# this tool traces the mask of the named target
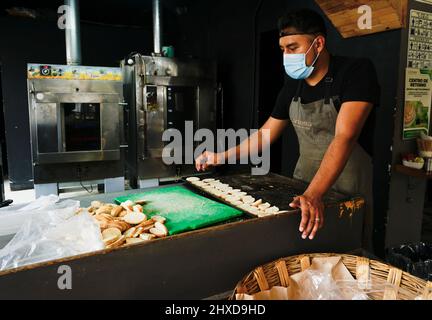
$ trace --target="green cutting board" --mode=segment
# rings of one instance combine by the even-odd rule
[[[169,187],[152,190],[146,192],[119,197],[113,200],[118,204],[129,200],[133,201],[138,200],[148,200],[147,204],[143,206],[144,213],[149,217],[156,215],[164,216],[167,220],[165,224],[169,231],[170,235],[178,234],[187,231],[194,230],[229,220],[244,215],[241,211],[226,205],[201,196],[182,186]]]

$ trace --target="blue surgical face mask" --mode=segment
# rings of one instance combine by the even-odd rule
[[[284,54],[284,64],[285,70],[288,75],[289,76],[294,79],[305,79],[309,77],[313,72],[315,68],[314,66],[320,55],[319,53],[310,67],[306,65],[306,57],[308,53],[312,48],[316,40],[316,38],[306,53],[300,54]]]

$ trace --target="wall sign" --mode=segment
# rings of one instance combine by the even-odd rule
[[[408,61],[407,65],[409,68],[424,69],[432,69],[432,13],[415,10],[411,10],[410,15],[410,21],[408,45]]]
[[[404,140],[418,138],[422,132],[428,135],[429,133],[430,117],[430,113],[432,98],[432,70],[423,70],[410,68],[406,68],[406,75],[405,97],[404,118],[404,125],[403,136]]]

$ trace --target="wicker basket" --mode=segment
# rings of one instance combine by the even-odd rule
[[[305,270],[309,267],[312,259],[317,257],[321,258],[338,256],[342,258],[342,262],[357,281],[368,281],[392,284],[379,293],[368,294],[369,298],[375,300],[412,300],[420,296],[426,300],[432,300],[432,282],[427,282],[411,275],[401,270],[380,262],[357,256],[338,254],[310,254],[306,255],[301,255],[284,258],[259,267],[250,273],[241,281],[237,285],[231,297],[234,301],[237,294],[245,294],[252,295],[262,291],[268,290],[275,286],[288,287],[290,280],[289,276]]]

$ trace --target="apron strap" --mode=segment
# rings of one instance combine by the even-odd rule
[[[329,70],[326,76],[325,81],[325,104],[330,104],[331,95],[331,91],[334,80],[333,77],[333,70],[334,64],[333,57],[331,57],[329,66]],[[299,80],[295,95],[293,101],[298,102],[302,89],[304,80]]]
[[[328,72],[325,79],[325,105],[330,104],[331,95],[331,91],[334,80],[333,76],[334,72],[334,60],[333,56],[330,56],[330,59]]]
[[[333,82],[333,77],[329,76],[328,75],[325,79],[325,103],[326,105],[330,104],[331,94],[331,90]]]
[[[297,102],[298,102],[301,92],[303,84],[303,80],[299,80],[298,84],[294,98],[294,101]]]

